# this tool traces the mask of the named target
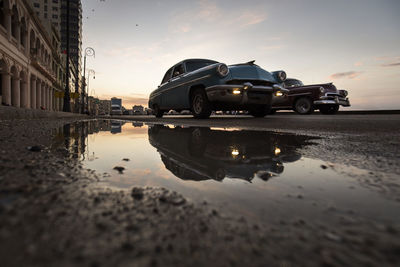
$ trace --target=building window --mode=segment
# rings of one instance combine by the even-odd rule
[[[0,24],[4,26],[5,26],[5,20],[4,5],[4,1],[2,0],[0,0]]]
[[[47,18],[47,13],[44,13],[44,18]]]
[[[34,7],[36,8],[40,8],[40,4],[38,3],[34,3]]]
[[[53,20],[54,19],[58,19],[58,15],[52,15]]]
[[[58,7],[54,6],[52,8],[53,11],[58,11]]]

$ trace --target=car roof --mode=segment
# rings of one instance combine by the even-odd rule
[[[174,65],[174,66],[190,61],[211,61],[217,63],[219,62],[214,60],[208,59],[192,58],[189,59],[186,59],[179,62]]]

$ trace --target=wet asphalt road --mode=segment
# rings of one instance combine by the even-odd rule
[[[61,138],[67,148],[54,148],[55,129],[74,121],[70,120],[26,120],[0,121],[0,189],[0,254],[3,266],[224,266],[398,266],[400,251],[399,223],[395,220],[377,221],[360,217],[356,211],[343,213],[333,208],[323,212],[330,220],[320,221],[307,216],[295,218],[289,214],[274,216],[264,224],[256,224],[239,215],[235,216],[225,214],[224,210],[215,208],[212,203],[194,204],[177,193],[165,189],[136,187],[128,192],[112,190],[98,186],[99,174],[85,169],[69,150],[73,151],[78,147]],[[400,140],[399,135],[400,115],[350,115],[322,116],[275,115],[261,119],[244,116],[213,117],[207,120],[195,120],[188,116],[174,116],[157,119],[152,116],[122,116],[122,119],[187,126],[227,127],[296,133],[322,137],[315,141],[319,144],[300,151],[304,157],[320,159],[330,163],[356,167],[368,172],[359,173],[346,170],[347,174],[368,190],[376,192],[393,203],[400,203]]]

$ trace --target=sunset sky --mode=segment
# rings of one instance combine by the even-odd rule
[[[83,0],[83,48],[92,47],[96,52],[96,57],[87,57],[87,69],[94,69],[97,77],[90,81],[90,93],[102,99],[108,99],[113,96],[122,97],[125,108],[130,108],[135,104],[147,105],[148,96],[152,90],[156,89],[168,68],[185,58],[207,58],[230,64],[240,63],[255,60],[258,65],[269,71],[286,70],[288,77],[299,78],[306,84],[332,82],[340,89],[347,89],[353,109],[400,109],[400,1],[396,0],[250,0],[246,1],[226,0],[171,0],[165,1],[142,0]]]

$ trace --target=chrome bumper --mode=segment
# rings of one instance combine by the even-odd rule
[[[265,102],[265,98],[268,98],[268,103],[271,95],[279,91],[286,95],[290,90],[285,89],[278,85],[268,86],[255,86],[248,82],[241,85],[230,85],[226,84],[211,86],[206,88],[206,93],[209,101],[214,102],[222,102],[242,104],[262,104]],[[249,97],[249,94],[256,94],[260,94],[258,98],[254,97]],[[232,93],[235,91],[236,93]]]
[[[337,96],[333,97],[321,97],[321,99],[313,102],[314,105],[329,105],[329,104],[333,105],[350,106],[350,103],[348,98],[341,98]],[[324,98],[326,99],[323,99]]]

